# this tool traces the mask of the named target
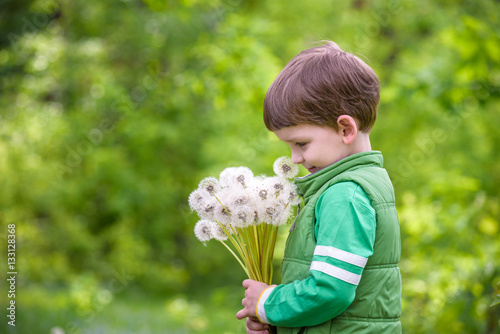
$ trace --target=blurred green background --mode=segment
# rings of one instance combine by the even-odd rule
[[[404,333],[498,333],[499,305],[494,306],[500,280],[499,196],[500,174],[500,2],[488,0],[326,1],[187,0],[180,1],[6,0],[0,6],[0,237],[2,250],[0,260],[0,333],[244,333],[244,324],[234,318],[241,305],[243,272],[228,252],[214,241],[204,247],[192,234],[197,217],[187,207],[187,197],[204,176],[217,176],[225,167],[246,165],[256,173],[272,174],[272,162],[280,155],[289,155],[288,148],[265,129],[262,120],[262,105],[266,90],[283,66],[301,50],[315,46],[317,41],[329,39],[364,59],[379,75],[382,89],[379,117],[371,136],[373,149],[381,150],[395,187],[402,234],[403,321]],[[7,224],[16,224],[16,327],[7,325]],[[278,246],[275,264],[277,271],[284,247]]]

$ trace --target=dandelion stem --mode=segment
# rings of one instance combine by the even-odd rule
[[[245,269],[246,267],[245,272],[246,272],[248,277],[251,278],[250,274],[249,276],[249,271],[248,254],[245,250],[245,249],[241,247],[242,243],[244,246],[244,244],[239,238],[238,234],[231,225],[231,230],[238,240],[235,239],[232,234],[228,231],[226,227],[218,222],[217,222],[226,234],[233,245],[239,254],[241,258],[245,263],[246,264]]]
[[[249,278],[250,278],[249,272],[248,271],[246,267],[242,262],[240,259],[228,245],[224,242],[220,240],[219,240],[229,251],[235,258],[241,266]]]

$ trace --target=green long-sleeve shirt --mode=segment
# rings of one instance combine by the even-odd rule
[[[320,197],[315,208],[315,215],[316,219],[315,232],[316,246],[310,269],[311,276],[303,280],[297,280],[289,284],[281,285],[267,289],[260,298],[257,307],[258,316],[263,321],[277,326],[292,327],[313,326],[324,322],[335,317],[344,311],[354,299],[356,288],[367,260],[373,253],[376,225],[375,211],[363,189],[354,182],[341,182],[330,187]]]

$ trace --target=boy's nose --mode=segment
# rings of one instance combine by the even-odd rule
[[[292,152],[292,162],[295,164],[300,164],[305,161],[304,160],[302,156],[302,155],[295,153]]]

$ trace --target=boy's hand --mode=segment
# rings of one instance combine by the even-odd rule
[[[246,289],[245,293],[245,297],[242,301],[242,304],[245,308],[241,310],[235,316],[240,320],[246,317],[253,317],[255,320],[257,317],[256,312],[256,308],[258,300],[261,294],[265,289],[269,287],[267,284],[252,280],[248,279],[243,281],[242,285]]]
[[[249,317],[248,317],[246,321],[246,328],[247,334],[268,334],[269,332],[267,329],[270,327],[266,324],[262,324],[258,319],[259,318]]]

